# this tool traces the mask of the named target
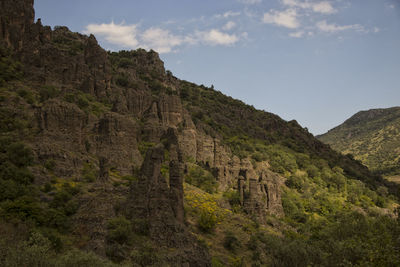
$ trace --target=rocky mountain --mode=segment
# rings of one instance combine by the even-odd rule
[[[377,173],[383,174],[388,176],[400,174],[400,107],[395,107],[384,109],[375,109],[359,112],[347,120],[342,124],[325,133],[317,138],[330,145],[335,149],[345,154],[351,153],[355,159],[359,160],[373,171]]]
[[[98,45],[95,37],[72,32],[66,27],[44,27],[39,19],[35,22],[33,0],[2,0],[0,14],[0,134],[0,231],[3,238],[0,242],[0,265],[9,266],[232,266],[335,266],[347,263],[363,266],[368,262],[384,265],[395,265],[400,262],[398,251],[399,226],[396,217],[399,189],[379,176],[351,157],[342,155],[316,139],[295,121],[286,122],[276,115],[258,110],[211,88],[178,79],[166,70],[157,53],[140,49],[133,51],[107,52]],[[349,232],[336,235],[345,225]]]

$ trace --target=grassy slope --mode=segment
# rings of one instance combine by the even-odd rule
[[[322,141],[330,145],[335,149],[345,154],[350,153],[365,164],[373,171],[386,175],[393,175],[400,174],[400,107],[372,110],[360,112],[356,114],[341,125],[318,137]]]

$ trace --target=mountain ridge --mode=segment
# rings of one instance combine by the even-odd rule
[[[358,112],[342,124],[330,130],[327,133],[316,137],[340,151],[353,154],[358,159],[371,168],[375,172],[387,175],[391,174],[395,175],[399,174],[399,165],[397,157],[399,139],[400,107],[394,107],[383,109],[374,109]]]
[[[372,260],[377,264],[395,264],[400,262],[396,249],[398,231],[395,215],[397,187],[370,172],[365,166],[348,156],[343,156],[316,139],[295,121],[286,122],[276,115],[258,110],[211,88],[180,80],[167,71],[157,53],[140,49],[133,51],[107,52],[99,46],[95,37],[70,32],[67,27],[58,26],[53,29],[34,21],[33,0],[1,1],[0,123],[0,137],[0,230],[7,242],[0,241],[0,262],[8,266],[20,265],[61,266],[113,266],[117,265],[150,266],[246,266],[247,262],[257,266],[306,266],[311,265],[334,266],[348,262],[361,265]],[[345,226],[352,230],[337,239],[337,231]],[[350,246],[361,239],[367,245],[360,249]],[[378,230],[368,232],[365,227]],[[343,253],[344,246],[350,253]]]

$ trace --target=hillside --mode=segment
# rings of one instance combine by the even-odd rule
[[[357,113],[342,124],[332,129],[325,134],[316,137],[325,143],[330,145],[335,149],[345,154],[351,153],[355,159],[359,160],[374,172],[388,176],[394,176],[400,174],[400,107],[394,107],[386,109],[374,109]]]
[[[350,157],[337,152],[315,138],[295,121],[285,122],[277,115],[259,110],[210,88],[179,79],[166,69],[157,52],[140,49],[132,51],[108,52],[100,47],[95,37],[72,32],[66,27],[59,26],[52,29],[35,20],[32,0],[5,0],[0,3],[0,158],[0,266],[354,266],[395,266],[400,264],[400,226],[398,217],[399,187],[370,172],[364,165]]]

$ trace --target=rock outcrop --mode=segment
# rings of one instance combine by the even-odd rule
[[[83,228],[83,224],[93,223],[96,229],[91,232],[88,247],[104,256],[104,248],[100,243],[104,241],[106,220],[116,215],[113,206],[121,199],[129,197],[129,212],[131,217],[148,220],[151,238],[162,246],[175,249],[172,265],[209,266],[210,260],[208,253],[200,246],[186,228],[184,219],[182,173],[187,163],[192,162],[204,167],[214,175],[220,192],[233,188],[239,190],[242,204],[246,211],[262,219],[268,213],[279,215],[283,213],[280,198],[281,178],[269,172],[267,167],[256,169],[248,158],[240,159],[233,154],[220,135],[211,134],[193,122],[192,117],[181,95],[183,85],[167,70],[156,52],[141,50],[120,52],[117,56],[101,48],[93,35],[87,36],[72,32],[66,27],[51,28],[42,25],[39,18],[35,24],[33,0],[2,0],[0,4],[0,45],[12,50],[12,56],[23,64],[24,78],[38,97],[43,88],[55,88],[58,94],[39,100],[29,108],[35,119],[31,122],[35,140],[30,140],[38,167],[49,161],[56,167],[50,172],[41,169],[34,172],[41,176],[37,183],[47,183],[54,177],[83,181],[83,170],[89,168],[97,183],[109,185],[103,187],[82,206],[74,227],[78,229]],[[102,207],[96,207],[96,199],[103,201],[114,193],[110,187],[115,177],[132,176],[140,165],[141,169],[138,182],[133,183],[129,194],[121,190],[115,200]],[[92,209],[99,211],[100,217],[84,213]],[[164,144],[149,149],[143,159],[146,146],[160,143]],[[162,167],[169,170],[169,180],[161,174]],[[164,151],[168,151],[168,160],[164,159]],[[93,113],[92,106],[101,107]],[[84,101],[80,106],[79,99]]]
[[[252,216],[261,223],[265,223],[265,218],[267,214],[271,214],[280,217],[284,215],[281,200],[281,192],[280,188],[283,183],[283,179],[279,175],[267,170],[263,170],[258,179],[253,177],[249,178],[247,182],[243,176],[239,176],[238,181],[238,190],[241,204],[246,212]]]
[[[172,159],[169,164],[170,168],[169,174],[170,178],[170,182],[169,187],[165,177],[161,173],[161,168],[164,161],[164,146],[160,144],[155,147],[149,149],[141,168],[139,180],[132,185],[128,206],[128,213],[132,219],[141,219],[146,221],[148,225],[150,238],[155,241],[162,247],[176,251],[170,255],[171,264],[178,266],[210,266],[210,259],[207,251],[202,247],[198,243],[193,236],[188,233],[184,225],[183,194],[182,176],[177,159]],[[171,151],[173,154],[177,152]]]
[[[24,40],[27,35],[30,31],[31,26],[34,22],[35,11],[33,7],[34,1],[32,0],[27,1],[19,0],[14,1],[0,1],[0,21],[1,25],[0,30],[0,35],[2,38],[2,42],[8,47],[12,48],[16,50],[21,50],[24,44]]]

